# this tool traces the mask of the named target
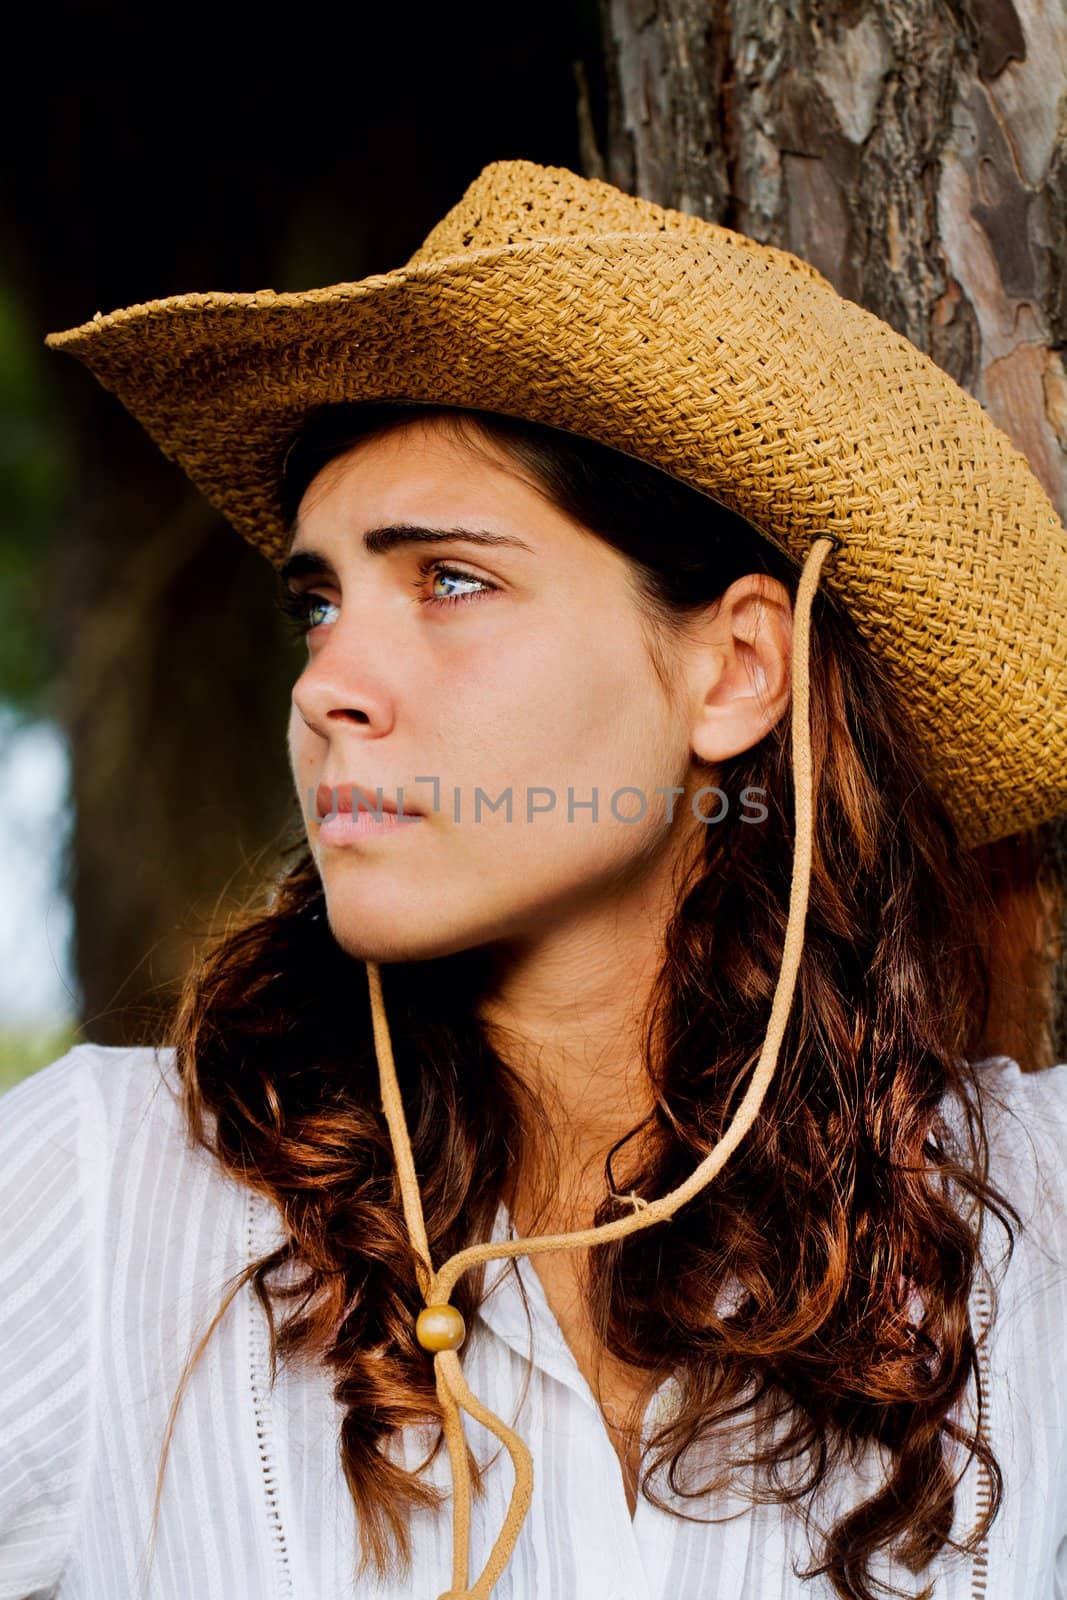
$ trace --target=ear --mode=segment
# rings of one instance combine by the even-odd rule
[[[780,581],[762,573],[749,573],[736,580],[718,601],[696,624],[687,669],[692,712],[691,741],[693,755],[711,764],[718,763],[754,746],[780,720],[791,700],[792,602],[788,591]]]

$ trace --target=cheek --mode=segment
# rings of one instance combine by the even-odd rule
[[[688,749],[682,730],[665,705],[658,687],[594,658],[587,652],[583,661],[530,673],[519,688],[508,675],[481,696],[479,716],[465,723],[459,714],[443,744],[441,772],[462,788],[464,833],[471,845],[520,856],[533,869],[571,852],[617,859],[648,841],[648,832],[668,825],[669,797],[656,789],[679,785],[685,777]],[[512,823],[485,803],[509,790],[512,797]],[[484,793],[475,819],[475,787]]]
[[[311,730],[294,706],[290,713],[287,730],[287,743],[290,765],[294,778],[298,781],[310,775],[317,762],[321,761],[322,739]]]
[[[326,741],[307,725],[302,716],[294,709],[290,714],[287,730],[287,752],[292,789],[303,820],[305,830],[313,840],[314,830],[313,821],[317,816],[317,790],[321,778],[327,746]]]
[[[612,638],[592,640],[569,662],[567,672],[544,672],[533,684],[530,702],[524,708],[524,724],[532,747],[553,758],[556,768],[565,767],[589,782],[639,785],[648,780],[664,781],[662,773],[676,770],[675,748],[679,733],[647,662],[632,651],[626,652]]]

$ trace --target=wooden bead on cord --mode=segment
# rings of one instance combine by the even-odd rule
[[[466,1332],[464,1318],[457,1308],[449,1304],[427,1305],[418,1315],[415,1327],[416,1337],[421,1346],[429,1351],[456,1350],[463,1344]]]

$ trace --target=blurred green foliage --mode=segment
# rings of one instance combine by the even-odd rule
[[[31,1029],[0,1028],[0,1094],[37,1070],[55,1061],[75,1045],[83,1041],[81,1031],[76,1022],[72,1021],[64,1025]]]

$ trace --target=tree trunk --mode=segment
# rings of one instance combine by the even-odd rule
[[[1067,11],[1032,0],[780,0],[601,0],[605,56],[605,149],[597,149],[590,115],[582,123],[586,170],[655,202],[705,217],[805,257],[845,295],[889,322],[975,396],[1026,457],[1067,521]],[[1067,1057],[1067,818],[979,851],[999,912],[992,933],[995,986],[983,1051],[1009,1053],[1031,1070]]]
[[[263,878],[261,855],[284,821],[291,784],[283,751],[289,664],[272,630],[266,566],[113,404],[115,438],[101,437],[101,421],[79,433],[95,445],[83,461],[74,513],[54,545],[51,626],[65,630],[66,671],[52,684],[50,710],[70,740],[72,822],[66,880],[74,911],[74,963],[81,991],[81,1024],[88,1039],[105,1044],[141,1044],[167,1018],[196,948],[238,898]]]

